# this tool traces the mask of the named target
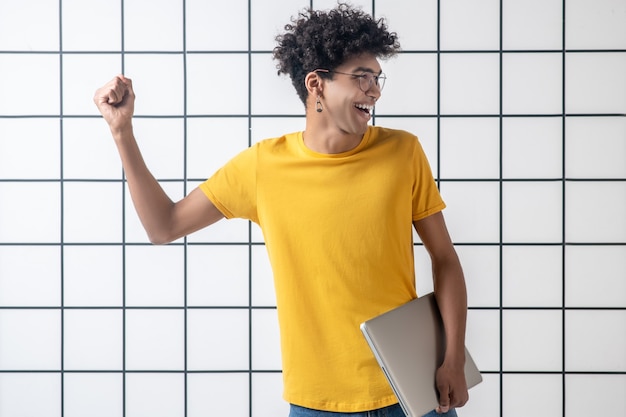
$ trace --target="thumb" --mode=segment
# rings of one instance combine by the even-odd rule
[[[439,405],[436,410],[437,413],[446,413],[450,410],[450,405],[449,386],[441,386],[443,387],[439,387]]]
[[[118,95],[115,90],[111,90],[108,94],[108,96],[101,96],[100,99],[100,104],[104,103],[113,105],[119,102],[120,101],[120,97],[118,97]]]

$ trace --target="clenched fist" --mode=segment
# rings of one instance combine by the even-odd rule
[[[94,101],[103,117],[108,124],[114,137],[132,128],[132,118],[134,111],[134,107],[135,95],[132,86],[132,81],[121,74],[113,79],[95,92]]]

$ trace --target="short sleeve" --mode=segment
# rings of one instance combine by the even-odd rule
[[[245,150],[230,160],[203,183],[199,187],[205,194],[222,213],[227,218],[240,218],[258,222],[256,189],[258,147],[255,145]]]
[[[413,195],[412,194],[413,208],[412,217],[413,221],[420,220],[442,210],[446,207],[433,176],[430,165],[421,145],[416,137],[413,155],[414,176]]]

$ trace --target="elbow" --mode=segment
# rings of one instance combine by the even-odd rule
[[[147,231],[147,235],[149,240],[151,244],[156,245],[164,245],[173,242],[176,238],[170,234],[166,232],[162,231],[155,231],[153,232]]]
[[[171,242],[170,240],[152,237],[150,237],[149,240],[151,244],[156,245],[163,245],[167,244]]]

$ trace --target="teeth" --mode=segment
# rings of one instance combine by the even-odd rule
[[[374,106],[372,105],[361,104],[359,103],[360,104],[355,104],[355,107],[369,111],[371,111],[372,110]]]

